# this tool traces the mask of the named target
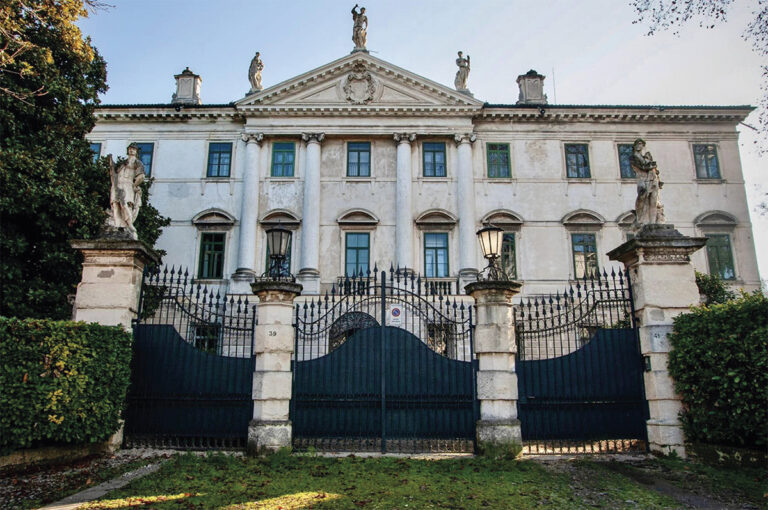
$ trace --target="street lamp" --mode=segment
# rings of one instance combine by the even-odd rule
[[[267,248],[269,253],[270,265],[267,275],[272,278],[278,278],[291,275],[289,271],[283,271],[283,264],[286,259],[292,233],[279,223],[266,231],[267,241]]]
[[[503,269],[498,266],[498,260],[501,255],[503,236],[503,230],[488,223],[486,226],[478,230],[476,234],[480,243],[484,258],[488,259],[488,266],[484,269],[488,270],[487,280],[491,281],[508,281],[509,279]]]

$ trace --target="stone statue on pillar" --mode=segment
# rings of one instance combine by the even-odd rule
[[[128,159],[119,161],[116,167],[110,154],[109,160],[111,184],[110,193],[110,208],[105,226],[104,237],[110,237],[125,238],[134,240],[138,239],[134,223],[142,203],[142,191],[140,187],[145,179],[145,168],[138,156],[138,145],[131,143],[127,149]]]
[[[261,91],[263,89],[262,84],[262,76],[261,76],[264,65],[260,57],[260,52],[257,51],[249,67],[249,80],[251,84],[250,94]]]
[[[660,191],[662,184],[659,179],[659,171],[651,153],[645,150],[645,141],[641,139],[636,139],[633,145],[633,152],[630,158],[630,164],[637,177],[637,196],[635,204],[635,225],[638,229],[644,225],[665,223],[664,208],[660,201]]]
[[[357,11],[358,5],[356,3],[351,12],[353,17],[353,32],[352,39],[355,45],[353,52],[358,51],[367,51],[366,46],[368,21],[364,11],[366,11],[365,7],[360,8],[359,12]]]
[[[458,50],[458,57],[456,60],[456,64],[458,68],[454,82],[456,90],[464,92],[469,90],[467,88],[467,83],[470,70],[470,56],[463,57],[463,52]]]

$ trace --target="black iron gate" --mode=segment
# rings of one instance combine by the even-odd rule
[[[518,309],[516,325],[517,349],[516,367],[519,393],[518,411],[526,451],[551,453],[610,452],[646,449],[646,422],[648,413],[643,384],[643,361],[639,347],[628,272],[614,269],[579,281],[563,293],[525,300]]]
[[[450,296],[453,284],[448,282],[433,282],[393,269],[388,272],[375,269],[371,274],[342,279],[325,297],[296,306],[296,343],[291,411],[295,447],[302,449],[365,451],[472,451],[474,446],[476,410],[472,310],[471,302]]]
[[[252,418],[253,336],[256,309],[246,296],[229,296],[195,283],[186,270],[167,269],[144,272],[138,317],[135,323],[131,380],[125,417],[125,444],[130,447],[146,446],[191,449],[246,447],[248,421]]]

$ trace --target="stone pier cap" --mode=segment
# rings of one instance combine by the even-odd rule
[[[465,286],[465,292],[470,295],[474,292],[482,291],[503,292],[513,292],[514,294],[518,294],[523,285],[522,282],[512,280],[506,281],[498,281],[494,280],[490,281],[484,280],[478,280],[480,281],[472,282]]]
[[[635,237],[607,253],[610,260],[616,260],[628,265],[638,262],[669,263],[686,263],[690,261],[690,254],[703,247],[708,240],[703,237],[689,237],[682,234],[670,224],[649,224],[644,226],[636,233]]]
[[[293,300],[294,297],[300,295],[303,289],[303,285],[293,282],[294,281],[265,279],[251,283],[251,288],[254,294],[258,296],[269,294],[274,294],[281,295],[284,300]]]
[[[130,251],[135,253],[145,265],[154,264],[159,264],[161,259],[159,254],[142,241],[138,240],[101,238],[91,240],[81,239],[69,240],[70,246],[74,249],[84,252],[117,251]]]

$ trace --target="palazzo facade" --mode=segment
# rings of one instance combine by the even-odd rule
[[[532,71],[518,77],[519,97],[514,104],[489,104],[360,51],[226,105],[200,103],[201,78],[187,69],[177,76],[177,90],[169,104],[103,105],[96,112],[97,124],[89,136],[95,155],[123,156],[129,143],[137,143],[148,175],[154,179],[150,202],[171,221],[156,245],[167,252],[164,264],[187,267],[199,281],[224,287],[232,294],[250,294],[249,281],[267,270],[265,230],[278,223],[293,231],[288,267],[309,294],[321,293],[343,275],[396,266],[410,269],[431,280],[456,282],[459,290],[485,266],[475,232],[489,221],[505,230],[502,264],[512,277],[524,282],[523,295],[555,293],[586,273],[613,267],[605,254],[631,237],[637,184],[629,162],[634,139],[643,138],[659,167],[665,218],[685,235],[709,237],[707,248],[692,255],[696,270],[719,275],[739,288],[758,289],[760,284],[735,127],[752,111],[750,106],[597,106],[548,104],[542,92],[544,77]]]

